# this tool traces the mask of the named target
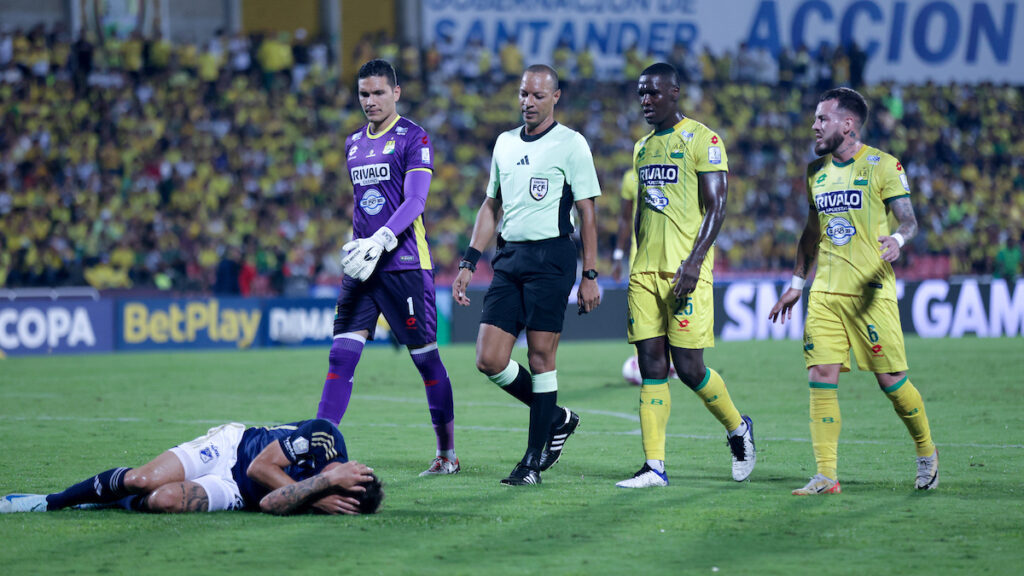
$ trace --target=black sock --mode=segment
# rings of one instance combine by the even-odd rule
[[[530,372],[521,365],[519,365],[519,371],[514,381],[507,386],[503,387],[505,391],[520,401],[528,406],[532,405],[534,394],[532,388],[532,378]]]
[[[151,511],[148,506],[148,498],[149,494],[136,494],[124,498],[118,501],[118,505],[127,510],[137,512],[149,512]]]
[[[528,448],[522,464],[535,469],[539,468],[540,456],[550,436],[551,425],[557,405],[557,391],[541,393],[534,393],[531,405],[529,431]]]
[[[74,485],[59,493],[47,495],[47,510],[57,510],[80,504],[91,503],[107,503],[114,502],[130,494],[125,487],[124,481],[125,473],[132,468],[116,468],[104,472]]]

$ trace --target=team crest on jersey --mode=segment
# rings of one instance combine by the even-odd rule
[[[359,204],[363,211],[370,215],[375,215],[380,213],[386,203],[385,197],[376,189],[370,189],[365,192]]]
[[[669,200],[662,190],[654,187],[650,187],[645,189],[645,202],[654,209],[660,212],[664,210],[669,204]]]
[[[200,450],[199,455],[203,463],[208,463],[213,460],[219,457],[219,450],[212,444]]]
[[[645,186],[653,185],[657,186],[669,184],[674,184],[678,182],[678,167],[674,165],[656,164],[652,164],[641,167],[638,173],[639,180]]]
[[[392,138],[385,143],[383,150],[383,154],[388,155],[393,153],[395,149],[395,142]]]
[[[862,168],[858,173],[854,181],[854,186],[868,186],[868,171],[866,168]]]
[[[353,167],[350,171],[350,176],[354,185],[373,185],[381,182],[390,180],[390,165],[385,163]]]
[[[835,191],[822,193],[815,196],[815,203],[817,211],[822,214],[833,214],[862,209],[863,205],[863,192],[860,190],[847,190],[843,191]]]
[[[685,154],[683,150],[679,149],[675,149],[677,150],[673,150],[670,154],[670,158],[675,159],[679,159],[683,158]]]
[[[826,233],[835,246],[842,246],[848,244],[856,233],[856,229],[847,219],[840,217],[830,219],[826,228]]]
[[[530,179],[530,194],[532,198],[538,201],[543,199],[548,194],[549,186],[549,181],[545,178],[535,178]]]

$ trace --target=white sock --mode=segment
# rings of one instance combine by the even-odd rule
[[[748,430],[748,425],[747,427],[746,421],[741,421],[741,425],[734,430],[728,433],[728,437],[740,436],[746,434]]]
[[[645,461],[649,467],[660,473],[664,474],[665,470],[664,460],[659,460],[649,459]]]

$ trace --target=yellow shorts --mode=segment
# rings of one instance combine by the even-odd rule
[[[818,365],[841,364],[841,372],[850,372],[850,350],[852,346],[859,370],[880,373],[901,372],[907,370],[907,366],[903,334],[896,301],[811,291],[807,307],[808,311],[804,331],[804,355],[807,368]]]
[[[714,307],[712,282],[698,280],[696,290],[683,299],[677,299],[673,293],[672,277],[654,273],[638,273],[630,276],[628,291],[628,342],[633,343],[651,338],[667,335],[669,344],[674,347],[690,349],[701,349],[714,347]]]

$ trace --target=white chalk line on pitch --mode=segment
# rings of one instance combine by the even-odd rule
[[[86,417],[41,415],[37,416],[10,416],[0,414],[0,421],[48,421],[71,422],[107,422],[136,423],[152,421],[152,418],[128,417]],[[1016,444],[942,443],[936,443],[938,447],[992,449],[1024,449],[1024,445]],[[413,428],[428,429],[432,426],[424,423],[361,423],[351,427],[382,428]],[[463,425],[458,425],[456,429],[489,432],[512,432],[519,433],[528,432],[528,428]],[[203,419],[189,420],[161,419],[162,423],[193,425],[217,425],[225,423],[224,419],[212,420]],[[601,431],[581,430],[577,433],[584,435],[635,436],[641,435],[640,428],[626,431]],[[674,433],[667,433],[665,437],[700,440],[722,441],[722,435],[705,435]],[[634,416],[617,412],[580,409],[575,412],[586,414],[616,416],[631,420],[638,419]],[[775,442],[811,443],[810,438],[780,437],[759,437],[756,439]],[[842,440],[842,444],[873,445],[892,445],[892,440],[853,440]],[[482,406],[517,407],[513,404],[466,402],[462,406]],[[241,422],[250,426],[276,425],[280,423],[264,422]],[[390,399],[405,403],[412,403],[413,399]]]

